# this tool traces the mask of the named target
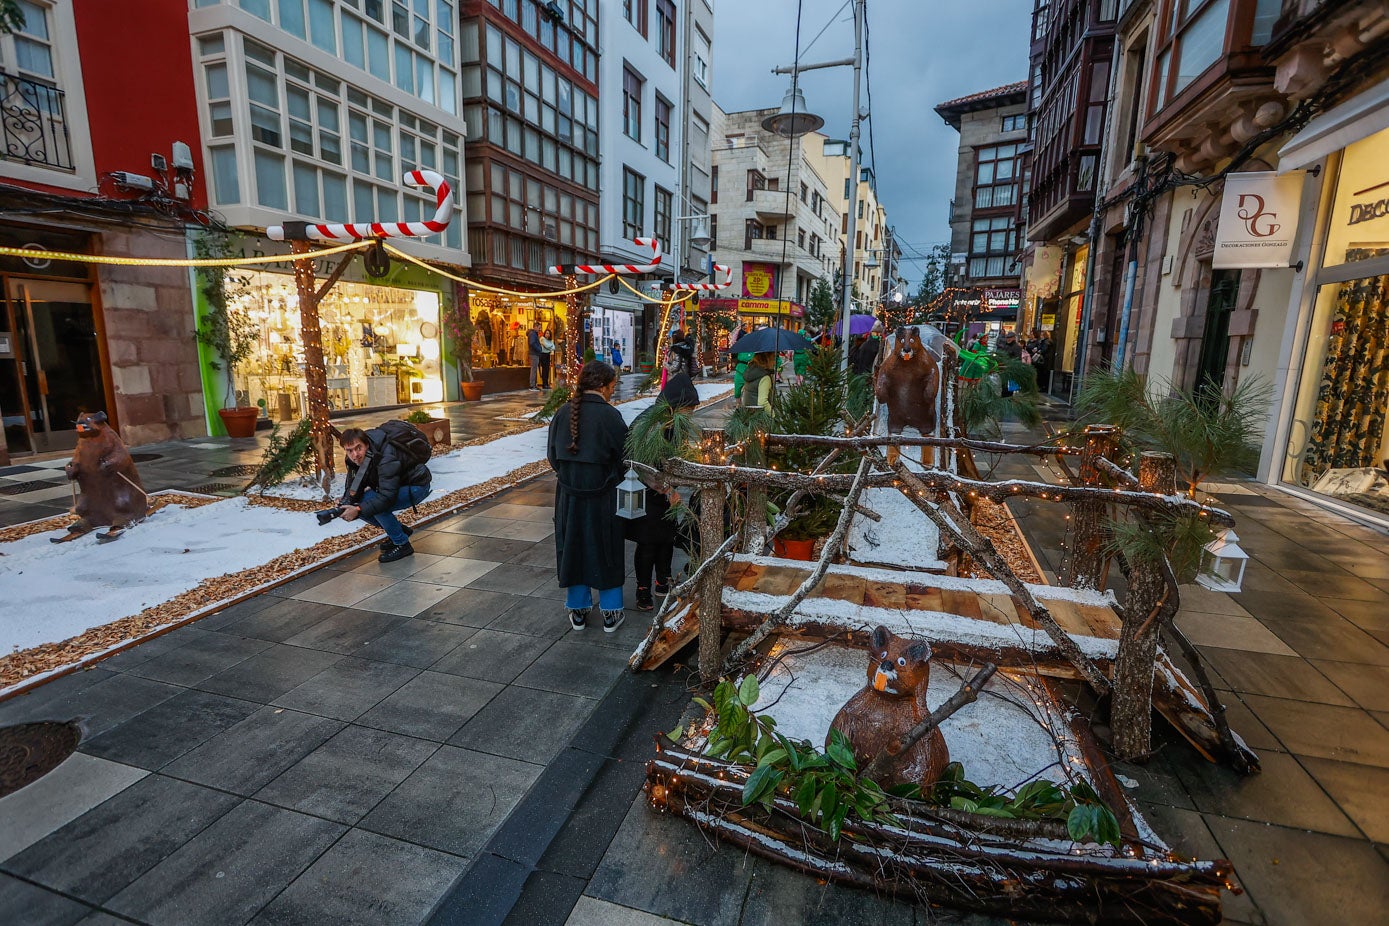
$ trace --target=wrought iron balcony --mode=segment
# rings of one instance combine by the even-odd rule
[[[65,113],[65,95],[62,90],[27,78],[0,72],[0,129],[3,133],[3,147],[0,151],[0,158],[72,172],[74,166]]]

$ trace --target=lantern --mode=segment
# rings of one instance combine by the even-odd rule
[[[1216,538],[1204,547],[1197,582],[1204,587],[1216,591],[1235,593],[1241,591],[1244,573],[1249,555],[1239,546],[1237,534],[1231,529],[1220,530]]]
[[[645,504],[646,487],[639,478],[634,469],[629,467],[622,482],[618,486],[617,516],[629,519],[636,519],[642,517],[646,513]]]

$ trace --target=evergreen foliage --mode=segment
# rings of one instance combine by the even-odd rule
[[[315,470],[316,460],[312,442],[311,420],[306,418],[299,421],[287,436],[281,434],[279,424],[274,425],[268,438],[268,444],[263,453],[259,469],[247,489],[259,487],[262,493],[267,489],[280,484],[292,476],[312,476]]]
[[[994,439],[1002,437],[1001,423],[1006,420],[1016,420],[1028,427],[1038,427],[1041,423],[1035,370],[1030,365],[1000,355],[996,371],[975,381],[961,384],[957,394],[957,401],[966,434],[972,437]],[[1021,387],[1010,396],[1003,396],[1004,382],[1012,382]]]
[[[828,281],[821,277],[812,285],[805,311],[804,323],[812,329],[823,330],[835,323],[839,315],[833,292]]]
[[[545,422],[550,421],[559,408],[569,401],[572,394],[570,387],[566,386],[556,386],[551,392],[535,417],[536,421]]]
[[[673,457],[694,460],[699,458],[698,450],[703,438],[703,432],[694,421],[693,416],[689,411],[675,408],[663,399],[658,399],[652,406],[637,417],[629,428],[625,452],[628,459],[654,467]]]

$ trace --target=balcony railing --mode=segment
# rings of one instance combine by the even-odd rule
[[[60,89],[26,78],[0,72],[0,124],[3,128],[3,148],[0,153],[6,159],[68,171],[75,170],[65,114],[65,93]]]

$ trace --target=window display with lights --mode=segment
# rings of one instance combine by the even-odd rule
[[[565,336],[565,303],[561,300],[537,299],[508,295],[474,292],[469,301],[476,332],[473,338],[473,369],[529,366],[527,334],[534,320],[540,322],[542,333],[548,332],[558,351]]]
[[[322,299],[319,306],[329,402],[333,410],[444,401],[439,321],[442,300],[437,292],[340,281]],[[237,277],[233,300],[260,328],[259,342],[248,360],[236,366],[233,371],[238,403],[258,406],[274,421],[299,420],[306,412],[307,401],[298,302],[292,275],[256,272]]]

